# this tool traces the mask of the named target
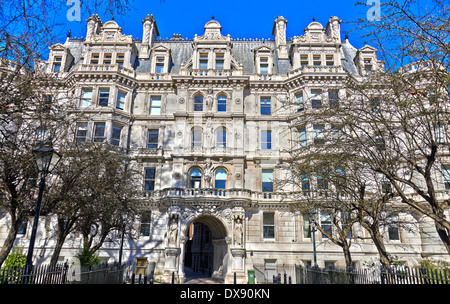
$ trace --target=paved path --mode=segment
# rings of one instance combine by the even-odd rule
[[[185,284],[223,284],[223,280],[221,279],[211,278],[210,276],[203,274],[194,272],[191,268],[186,267],[184,268],[185,274]]]

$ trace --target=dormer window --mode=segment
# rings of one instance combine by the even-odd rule
[[[165,58],[163,57],[157,57],[156,60],[156,73],[158,74],[160,74],[164,73],[164,66]]]
[[[266,57],[261,57],[260,60],[260,74],[268,74],[268,58]]]
[[[308,54],[301,54],[300,57],[301,62],[301,66],[308,66],[309,63],[308,58]]]
[[[326,55],[326,65],[329,66],[334,66],[334,55]]]
[[[53,71],[53,72],[57,73],[60,72],[61,69],[62,57],[58,57],[60,56],[54,58]]]
[[[223,53],[220,53],[216,54],[216,67],[214,68],[219,69],[224,69],[224,55]]]
[[[208,54],[206,53],[201,53],[200,55],[199,68],[202,69],[208,69]]]

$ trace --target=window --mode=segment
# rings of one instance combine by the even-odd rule
[[[331,236],[332,234],[332,230],[331,217],[329,213],[327,212],[320,212],[320,218],[321,226],[324,231],[325,232]],[[322,238],[328,238],[323,232],[322,234]]]
[[[54,59],[53,68],[53,72],[57,73],[60,72],[61,68],[62,57],[55,57]]]
[[[202,174],[200,170],[201,169],[194,169],[190,171],[190,188],[201,188],[201,182]]]
[[[101,106],[108,106],[109,96],[109,89],[100,89],[99,92],[99,96],[98,105]]]
[[[301,62],[301,66],[308,66],[309,62],[308,59],[308,55],[306,54],[301,54],[300,57]]]
[[[226,112],[227,101],[225,96],[219,96],[217,99],[217,108],[218,112]]]
[[[224,189],[226,188],[227,174],[225,170],[223,169],[218,169],[215,174],[215,188],[220,189]]]
[[[307,144],[307,140],[306,129],[304,126],[303,128],[299,128],[298,131],[299,147],[305,147]]]
[[[81,107],[88,107],[91,105],[92,99],[92,89],[90,88],[84,88],[86,89],[82,89],[81,103]]]
[[[18,229],[17,234],[20,235],[25,235],[26,233],[27,228],[28,224],[28,221],[23,221]]]
[[[201,53],[200,55],[199,68],[202,69],[208,69],[208,54],[204,53]]]
[[[263,215],[263,238],[266,239],[274,239],[275,237],[275,228],[274,213],[272,212],[264,212]]]
[[[379,135],[375,137],[375,144],[377,148],[379,151],[383,151],[386,150],[385,142],[384,138],[380,135]]]
[[[94,124],[94,142],[103,142],[105,138],[105,123],[103,122],[98,122]]]
[[[335,107],[339,106],[339,91],[337,90],[330,90],[329,92],[328,90],[328,95],[329,103],[330,107]]]
[[[379,110],[380,106],[380,100],[376,98],[372,98],[371,101],[371,110],[373,113]]]
[[[261,149],[268,150],[272,149],[271,148],[271,131],[268,130],[264,131],[265,130],[261,131]]]
[[[313,65],[316,66],[320,66],[321,64],[321,56],[319,55],[313,55]]]
[[[309,175],[305,174],[303,175],[302,176],[302,190],[304,191],[308,191],[310,190],[310,186]]]
[[[450,165],[442,165],[442,172],[443,176],[444,184],[446,190],[450,190]]]
[[[334,66],[334,56],[332,55],[326,55],[326,65],[329,66]]]
[[[303,96],[303,92],[300,92],[295,95],[297,107],[297,112],[303,111],[304,109],[304,103]]]
[[[261,114],[264,115],[271,115],[271,98],[261,97],[260,102]]]
[[[446,138],[445,129],[443,125],[439,123],[437,123],[436,125],[435,123],[434,129],[436,141],[438,143],[444,143],[446,142]]]
[[[391,184],[390,182],[384,174],[380,173],[380,177],[381,189],[382,193],[389,194],[387,193],[392,193]]]
[[[226,129],[223,127],[221,127],[217,129],[216,134],[216,146],[219,147],[226,147]]]
[[[91,57],[91,64],[97,65],[99,62],[99,53],[93,53]]]
[[[150,111],[150,115],[160,115],[161,113],[161,97],[159,96],[152,96],[151,99]]]
[[[202,145],[202,129],[199,127],[194,127],[192,130],[192,139],[191,146],[194,147],[201,147]]]
[[[202,95],[198,95],[194,97],[194,111],[203,111],[203,97]]]
[[[123,66],[124,62],[124,53],[118,53],[117,55],[116,62],[119,66]]]
[[[398,217],[395,215],[389,215],[387,219],[388,227],[388,232],[389,240],[393,241],[398,241],[400,240],[399,231]]]
[[[109,65],[111,64],[112,54],[110,53],[106,53],[105,55],[104,53],[103,64]]]
[[[113,145],[118,146],[120,145],[120,141],[122,129],[122,127],[115,125],[112,126],[111,143]]]
[[[319,174],[315,177],[317,178],[317,183],[318,189],[323,190],[329,189],[328,188],[328,183],[327,179],[322,175],[324,174]],[[321,171],[324,173],[326,173],[323,170]]]
[[[268,74],[268,59],[267,57],[264,57],[260,58],[260,74]]]
[[[144,212],[141,216],[140,232],[140,236],[150,236],[151,220],[151,213],[149,210],[148,212]]]
[[[311,104],[313,109],[320,109],[322,106],[321,94],[321,90],[311,90]]]
[[[144,190],[147,191],[153,191],[155,188],[155,177],[156,169],[154,168],[145,168],[144,175]]]
[[[303,238],[311,238],[311,224],[310,226],[311,220],[311,215],[309,214],[302,214],[302,222]]]
[[[265,192],[273,192],[273,170],[269,169],[263,169],[262,172],[262,191]]]
[[[147,258],[136,258],[136,276],[142,275],[140,276],[143,277],[147,274]]]
[[[346,238],[350,239],[352,236],[352,228],[348,226],[352,225],[351,224],[351,216],[350,212],[346,211],[341,213],[341,220],[342,230],[348,229],[349,227],[349,231],[346,237]]]
[[[214,68],[219,69],[224,69],[224,54],[216,54],[216,67]]]
[[[159,74],[164,73],[164,61],[165,61],[164,57],[157,57],[156,60],[156,74],[157,72]]]
[[[78,123],[77,126],[76,134],[75,139],[76,142],[85,142],[87,138],[88,127],[88,123]]]
[[[154,149],[158,148],[158,144],[159,130],[155,129],[151,130],[148,130],[148,134],[147,147],[149,149]]]
[[[313,126],[314,138],[314,144],[324,144],[324,126],[322,125],[315,125]]]
[[[126,93],[121,91],[118,91],[116,106],[117,109],[124,110],[125,104]]]

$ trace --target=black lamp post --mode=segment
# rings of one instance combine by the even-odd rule
[[[45,179],[46,175],[52,171],[61,158],[60,154],[53,150],[51,142],[47,140],[44,145],[32,151],[38,171],[42,173],[39,185],[39,192],[37,204],[35,211],[35,215],[32,230],[28,251],[26,264],[28,275],[31,271],[32,265],[32,260],[37,229],[40,212],[41,205],[43,192],[45,187]]]
[[[317,262],[316,248],[315,235],[316,230],[317,232],[316,221],[314,217],[312,217],[312,218],[310,221],[310,225],[312,234],[313,242],[313,247],[314,263],[314,267],[318,267]],[[311,215],[314,216],[314,213]]]

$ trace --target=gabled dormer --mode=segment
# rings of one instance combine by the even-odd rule
[[[368,45],[365,45],[365,46],[358,50],[354,59],[354,62],[359,71],[360,75],[364,76],[369,75],[380,68],[380,63],[377,58],[377,49]]]
[[[50,49],[49,58],[47,62],[47,68],[46,73],[54,73],[67,72],[74,59],[69,49],[63,45],[58,43],[48,48]]]
[[[263,45],[259,47],[254,49],[254,54],[256,73],[259,74],[267,74],[269,75],[273,74],[273,65],[274,67],[273,60],[273,49],[265,45]]]
[[[160,44],[159,44],[152,47],[151,52],[151,59],[152,57],[151,64],[151,73],[162,74],[164,74],[169,73],[169,69],[171,61],[171,52],[170,48]]]

